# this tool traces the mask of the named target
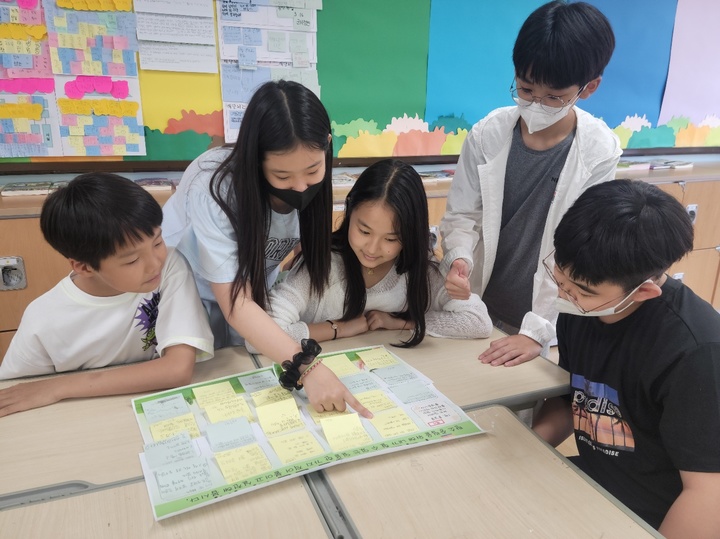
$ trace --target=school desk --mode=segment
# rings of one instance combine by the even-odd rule
[[[563,457],[540,440],[505,407],[492,406],[469,412],[470,416],[487,432],[466,438],[419,447],[332,467],[310,476],[313,482],[325,477],[325,486],[341,514],[350,535],[366,537],[402,537],[433,538],[440,537],[507,538],[526,537],[546,538],[619,537],[626,539],[660,536],[600,487],[583,476]]]
[[[130,538],[134,539],[155,538],[206,538],[240,537],[273,538],[286,537],[321,538],[329,535],[304,481],[299,477],[257,491],[223,501],[157,522],[154,521],[145,485],[142,481],[76,496],[0,511],[0,529],[3,537],[72,539],[81,538]]]
[[[45,499],[64,493],[90,490],[99,485],[140,478],[142,474],[138,455],[143,449],[143,441],[131,405],[131,399],[139,394],[64,400],[52,405],[11,415],[0,419],[0,509],[30,499]],[[192,383],[213,379],[256,368],[250,355],[242,348],[228,348],[216,351],[215,358],[196,364]],[[16,381],[1,381],[0,389],[19,383]]]
[[[493,327],[493,332],[488,339],[445,339],[426,337],[421,344],[413,348],[398,348],[390,345],[409,338],[410,332],[386,331],[374,331],[358,336],[320,343],[324,353],[382,344],[402,359],[431,379],[436,388],[456,404],[467,410],[498,403],[516,409],[530,408],[539,400],[569,393],[569,374],[547,359],[540,357],[514,367],[492,366],[481,363],[477,358],[479,354],[488,348],[493,340],[503,337],[503,333]],[[262,366],[272,364],[266,356],[256,356]]]

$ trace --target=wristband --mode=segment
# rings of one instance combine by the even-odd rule
[[[337,323],[331,320],[326,320],[331,326],[331,327],[334,331],[334,335],[332,339],[332,340],[336,340],[337,339],[338,331],[338,327]]]
[[[316,358],[301,375],[299,381],[301,381],[314,369],[323,362],[323,358]]]
[[[282,363],[284,371],[279,377],[279,382],[282,387],[290,391],[294,389],[302,389],[303,385],[299,383],[301,376],[299,369],[300,365],[307,365],[312,363],[321,352],[322,350],[318,343],[312,339],[304,339],[300,342],[302,350],[294,355],[292,360],[287,360]]]

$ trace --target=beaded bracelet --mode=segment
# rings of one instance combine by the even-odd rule
[[[284,388],[291,391],[294,389],[302,389],[303,386],[299,382],[301,375],[299,371],[299,366],[311,364],[322,351],[320,345],[313,339],[304,339],[300,342],[302,350],[294,355],[292,360],[287,360],[282,363],[284,372],[280,374],[279,379],[280,385]]]
[[[316,358],[301,375],[299,379],[299,381],[301,381],[314,369],[319,365],[321,364],[324,358]]]

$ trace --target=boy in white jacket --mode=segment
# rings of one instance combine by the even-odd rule
[[[606,17],[591,5],[580,2],[571,4],[555,1],[542,6],[530,15],[521,28],[513,50],[513,59],[516,75],[510,90],[516,106],[497,109],[475,125],[465,141],[448,197],[447,210],[441,223],[444,257],[441,266],[449,296],[464,300],[473,292],[481,296],[495,324],[511,335],[496,341],[478,358],[486,364],[512,366],[527,361],[546,351],[554,337],[557,314],[552,304],[557,290],[544,272],[541,261],[552,249],[552,233],[564,213],[581,193],[591,185],[613,179],[621,151],[618,139],[602,121],[575,107],[576,100],[587,98],[597,90],[604,69],[614,51],[614,34]]]

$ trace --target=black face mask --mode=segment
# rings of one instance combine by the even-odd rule
[[[270,194],[275,196],[295,209],[301,211],[305,209],[321,189],[325,180],[320,182],[309,187],[304,191],[300,192],[289,189],[280,189],[273,186],[268,182],[266,180],[266,186]]]

